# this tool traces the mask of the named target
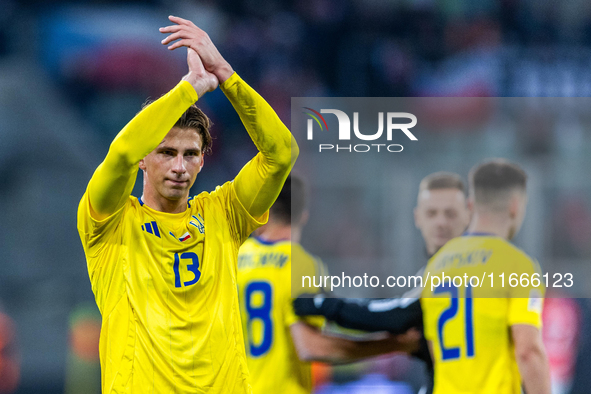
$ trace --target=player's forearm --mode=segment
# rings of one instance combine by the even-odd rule
[[[145,108],[139,113],[121,130],[112,143],[107,159],[112,155],[124,158],[127,163],[134,166],[149,153],[157,147],[184,112],[197,101],[197,94],[189,82],[181,81],[174,89]]]
[[[551,394],[551,387],[549,367],[548,361],[544,349],[540,347],[517,356],[517,361],[524,385],[526,393],[547,394]]]
[[[378,345],[372,347],[373,343],[357,342],[342,338],[322,334],[318,329],[309,325],[300,322],[290,327],[292,338],[299,357],[302,361],[310,362],[315,361],[330,363],[343,363],[378,354],[378,348],[382,347],[382,355],[385,347]],[[380,342],[376,340],[376,344]]]
[[[365,304],[361,304],[354,300],[331,298],[321,295],[317,295],[311,298],[307,297],[298,297],[293,303],[296,314],[300,316],[317,315],[323,316],[343,327],[367,331],[387,331],[393,334],[401,334],[414,327],[422,327],[422,309],[418,298],[396,298],[380,300],[372,300]]]
[[[351,362],[385,353],[383,346],[370,344],[366,347],[361,343],[358,344],[353,341],[345,339],[324,337],[326,343],[308,348],[305,352],[301,352],[299,356],[303,361],[312,362],[320,362],[336,364]]]
[[[342,347],[340,353],[337,353],[343,361],[353,361],[357,360],[395,352],[403,352],[410,353],[419,349],[418,339],[409,341],[395,337],[390,337],[385,339],[377,340],[359,341],[343,340],[347,342]]]
[[[308,348],[299,356],[305,361],[314,361],[332,363],[346,363],[361,360],[367,358],[394,352],[411,352],[418,349],[418,344],[400,341],[395,338],[390,338],[379,340],[357,341],[341,338],[322,335],[321,339]]]
[[[369,331],[388,331],[395,334],[401,334],[413,327],[421,326],[422,320],[422,311],[418,300],[407,305],[402,304],[404,299],[392,299],[388,300],[371,301],[366,305],[361,305],[345,300],[334,320],[338,324],[344,327]],[[371,306],[377,302],[385,306],[382,308]],[[388,301],[393,305],[387,305]]]
[[[239,199],[252,216],[258,217],[268,210],[276,198],[299,152],[297,145],[290,132],[267,102],[237,75],[234,74],[220,86],[235,109],[259,152],[256,157],[247,164],[236,178],[235,183],[236,192]]]
[[[234,107],[251,138],[259,151],[269,162],[273,166],[285,167],[290,165],[298,153],[297,145],[293,144],[291,133],[283,123],[270,105],[253,89],[236,74],[231,75],[220,87]]]
[[[115,138],[104,161],[96,170],[89,184],[89,196],[93,211],[101,217],[107,216],[120,208],[130,194],[135,182],[139,161],[157,147],[187,108],[197,100],[197,95],[190,83],[183,81],[171,91],[147,107],[134,117],[120,132]]]

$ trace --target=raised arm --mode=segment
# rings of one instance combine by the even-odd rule
[[[173,49],[183,46],[192,48],[199,54],[206,70],[217,76],[222,90],[233,105],[259,152],[240,172],[235,179],[234,184],[237,196],[241,203],[253,217],[259,217],[267,211],[276,199],[299,151],[297,146],[290,132],[267,102],[237,75],[233,71],[232,67],[225,61],[211,41],[206,33],[189,21],[172,15],[169,19],[176,24],[161,29],[161,33],[172,33],[161,42],[166,45],[176,40],[168,49]]]
[[[188,49],[187,59],[190,71],[174,89],[141,111],[121,130],[112,143],[105,159],[99,166],[92,177],[88,186],[88,192],[91,208],[91,214],[95,220],[101,220],[109,216],[122,207],[133,189],[140,160],[157,147],[184,112],[201,96],[207,92],[215,89],[218,84],[217,78],[205,70],[198,55],[193,50]]]
[[[221,86],[221,87],[235,108],[259,152],[240,172],[235,179],[235,186],[237,195],[240,201],[253,217],[259,217],[268,210],[276,199],[286,179],[298,153],[298,149],[292,137],[290,132],[267,102],[235,74]]]

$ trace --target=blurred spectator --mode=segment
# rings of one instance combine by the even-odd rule
[[[70,318],[70,335],[64,394],[75,394],[82,393],[87,394],[101,394],[101,379],[99,353],[99,342],[101,326],[101,317],[96,305],[88,304],[81,304],[72,311]]]
[[[16,328],[12,319],[6,314],[0,313],[0,394],[7,394],[14,393],[18,387],[20,376],[20,359],[17,348],[16,333]]]
[[[570,392],[574,375],[575,362],[577,357],[578,350],[581,312],[580,307],[574,299],[566,298],[552,298],[561,296],[561,294],[554,293],[550,289],[546,295],[542,317],[543,328],[542,332],[543,340],[547,353],[550,369],[552,384],[552,394],[566,394]]]

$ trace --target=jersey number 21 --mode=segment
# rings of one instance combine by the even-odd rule
[[[451,298],[451,305],[439,315],[437,330],[439,342],[442,353],[442,361],[458,359],[461,351],[460,347],[456,347],[446,348],[444,342],[444,333],[445,323],[449,320],[454,319],[458,313],[460,300],[465,300],[464,317],[465,326],[464,330],[465,336],[465,347],[466,355],[469,359],[474,356],[474,339],[473,316],[473,309],[472,288],[468,285],[466,288],[466,293],[465,298],[458,299],[458,288],[452,285],[441,285],[434,290],[434,294],[440,294],[449,293]]]

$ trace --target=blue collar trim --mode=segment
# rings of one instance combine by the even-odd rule
[[[484,232],[465,232],[461,235],[464,236],[497,236],[496,234]]]
[[[252,237],[255,239],[260,243],[264,245],[273,245],[279,242],[288,241],[290,240],[286,239],[281,239],[273,241],[265,240],[259,237]]]

